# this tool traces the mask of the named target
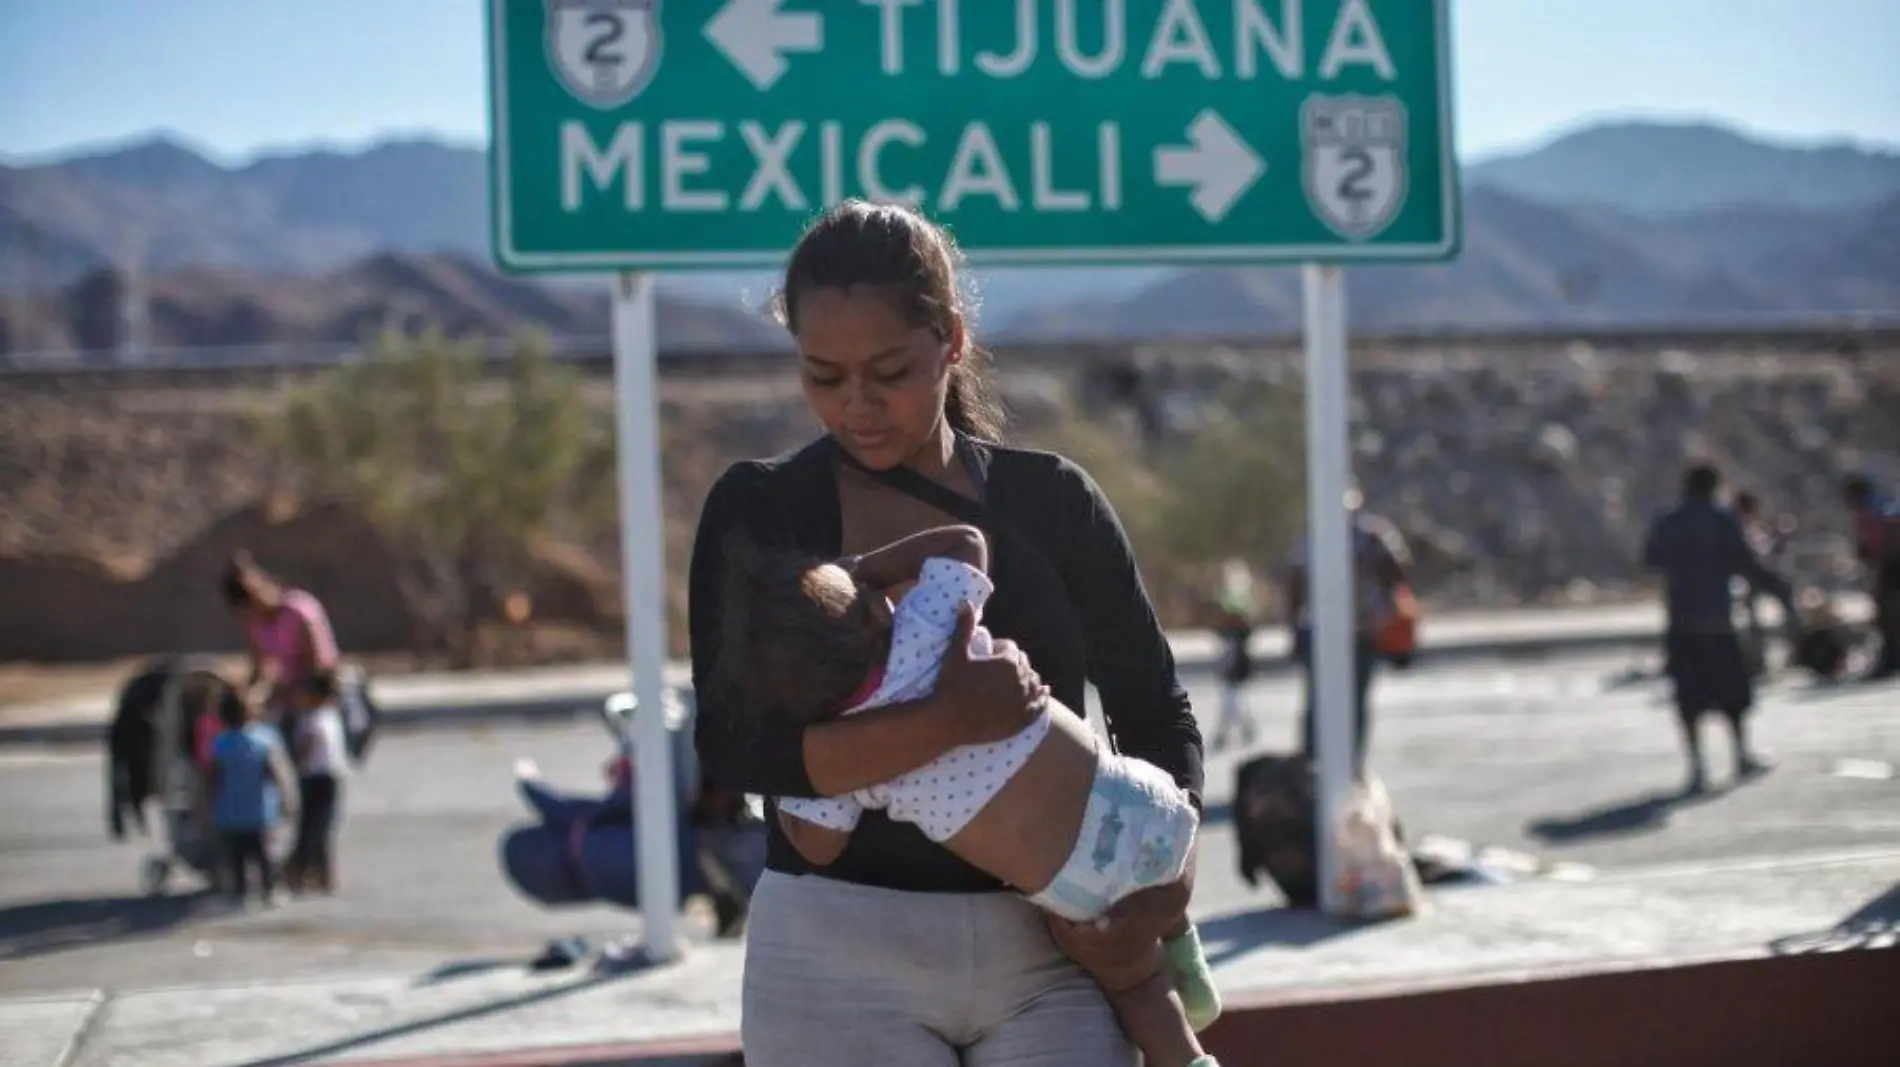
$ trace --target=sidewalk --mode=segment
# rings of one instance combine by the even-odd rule
[[[385,676],[374,681],[374,692],[390,729],[490,720],[568,716],[628,686],[629,674],[621,664],[529,668],[520,670]],[[1657,602],[1626,605],[1529,609],[1507,612],[1468,612],[1427,618],[1421,628],[1422,650],[1418,662],[1424,665],[1493,656],[1547,654],[1652,647],[1663,627],[1663,612]],[[101,692],[70,698],[0,708],[0,745],[30,743],[75,743],[102,740],[115,693]],[[1216,668],[1220,652],[1217,636],[1203,630],[1170,633],[1178,665],[1184,674],[1203,674]],[[1273,626],[1257,631],[1251,646],[1262,673],[1291,669],[1290,644],[1285,627]],[[1854,620],[1869,618],[1872,606],[1858,595],[1841,599],[1841,610]],[[690,685],[689,665],[676,661],[668,665],[668,685]],[[1779,608],[1769,605],[1763,614],[1766,625],[1779,625]]]
[[[1628,871],[1587,883],[1536,882],[1434,891],[1432,911],[1416,920],[1367,926],[1343,925],[1310,913],[1269,910],[1200,917],[1201,929],[1230,1011],[1321,1001],[1333,1002],[1430,990],[1803,953],[1895,949],[1900,928],[1900,850],[1867,851]],[[87,990],[0,1002],[1,1063],[16,1067],[243,1067],[427,1061],[440,1067],[495,1056],[494,1063],[643,1063],[650,1057],[704,1054],[736,1047],[741,947],[698,945],[677,965],[618,976],[583,973],[542,977],[509,970],[427,985],[410,974],[230,987],[123,991]]]

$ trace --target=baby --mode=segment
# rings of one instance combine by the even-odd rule
[[[836,798],[778,800],[779,819],[793,845],[815,867],[836,862],[865,808],[881,809],[893,820],[910,822],[958,856],[1018,889],[1040,908],[1073,922],[1096,920],[1124,897],[1183,877],[1200,819],[1186,792],[1153,764],[1113,753],[1072,711],[1052,701],[1022,732],[1001,742],[960,747],[898,778]],[[928,695],[965,603],[980,609],[991,592],[984,535],[972,527],[954,526],[927,531],[852,559],[832,561],[739,548],[731,553],[734,628],[721,659],[743,667],[743,706],[805,724]],[[1153,1063],[1183,1062],[1200,1054],[1184,1024],[1202,1030],[1218,1016],[1221,1007],[1195,929],[1184,919],[1155,949],[1142,978],[1108,994],[1130,1037]],[[970,638],[973,653],[988,653],[990,634],[979,626]],[[894,605],[884,590],[908,588]]]

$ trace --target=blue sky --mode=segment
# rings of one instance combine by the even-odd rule
[[[429,134],[473,142],[484,137],[482,0],[0,0],[0,156],[25,160],[80,146],[168,131],[230,163],[266,151],[321,144],[352,149],[392,135]],[[1454,0],[1459,146],[1469,156],[1528,146],[1581,123],[1611,117],[1713,118],[1775,138],[1808,141],[1844,138],[1900,147],[1900,0]]]

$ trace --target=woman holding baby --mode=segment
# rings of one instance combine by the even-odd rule
[[[720,786],[821,807],[939,767],[948,756],[1053,732],[1065,738],[1092,682],[1117,753],[1146,764],[1158,787],[1199,808],[1202,738],[1115,511],[1086,473],[1062,457],[1001,445],[1002,415],[989,394],[966,323],[955,248],[945,232],[908,207],[847,201],[818,218],[790,255],[778,310],[798,346],[802,388],[826,434],[790,455],[733,465],[709,492],[694,545],[689,615],[699,707],[696,739],[705,773]],[[1074,922],[1039,906],[968,856],[894,811],[854,806],[848,832],[819,858],[785,831],[796,819],[773,817],[766,872],[752,896],[742,1022],[747,1061],[762,1067],[913,1065],[917,1067],[1115,1067],[1136,1056],[1103,987],[1119,993],[1161,944],[1199,949],[1184,921],[1194,871],[1190,846],[1168,881],[1124,895],[1098,920]],[[802,646],[803,668],[840,667],[852,715],[781,716],[762,706],[768,656],[744,641],[752,606],[733,596],[736,544],[823,561],[785,587],[822,608],[831,601],[885,641],[872,654],[895,653],[890,619],[919,575],[886,546],[958,523],[981,530],[983,543],[965,584],[981,586],[983,642],[971,610],[943,620],[941,660],[928,684],[876,701],[882,668],[858,680],[864,647]],[[1208,1063],[1188,1032],[1171,1059],[1148,1055],[1160,1067]]]

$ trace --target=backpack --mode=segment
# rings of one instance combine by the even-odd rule
[[[1316,908],[1319,904],[1319,862],[1316,834],[1316,779],[1310,760],[1302,755],[1264,755],[1241,764],[1237,771],[1232,811],[1240,876],[1251,886],[1257,886],[1262,872],[1278,887],[1290,908]],[[1348,877],[1359,871],[1358,885],[1369,884],[1363,873],[1371,865],[1393,870],[1392,856],[1399,857],[1403,870],[1394,872],[1402,882],[1397,890],[1383,893],[1387,899],[1397,896],[1410,902],[1404,910],[1370,906],[1354,892],[1343,893],[1349,913],[1368,917],[1417,910],[1420,873],[1417,859],[1406,853],[1402,826],[1383,787],[1375,777],[1368,775],[1365,784],[1355,786],[1341,819],[1348,822],[1353,811],[1371,806],[1383,844],[1380,864],[1353,863],[1351,847],[1340,848]],[[1392,883],[1387,877],[1379,885]]]
[[[1417,600],[1408,583],[1400,583],[1392,590],[1390,615],[1374,633],[1374,645],[1379,654],[1401,668],[1409,666],[1417,651],[1418,639],[1417,634],[1420,612]]]
[[[1318,903],[1318,877],[1315,826],[1314,777],[1309,760],[1303,756],[1262,755],[1239,766],[1232,804],[1240,876],[1251,886],[1257,886],[1262,872],[1279,888],[1290,907],[1311,908]]]

